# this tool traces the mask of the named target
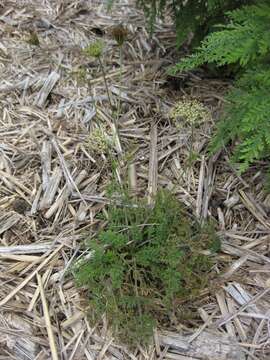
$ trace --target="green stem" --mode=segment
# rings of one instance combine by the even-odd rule
[[[121,45],[119,50],[120,56],[120,84],[122,81],[123,65],[123,49]]]
[[[100,57],[98,57],[98,59],[101,69],[103,77],[106,90],[108,98],[109,103],[112,110],[113,112],[113,106],[112,104],[110,95],[108,86],[106,78],[105,70],[102,62]]]
[[[120,78],[119,82],[120,86],[120,92],[118,96],[117,113],[117,122],[118,124],[120,114],[121,104],[121,86],[122,82],[123,66],[123,55],[122,46],[123,45],[119,46],[119,50],[120,64]]]
[[[190,163],[192,159],[193,150],[194,136],[194,125],[192,122],[191,129],[191,139],[190,143],[189,158]]]
[[[141,319],[142,315],[142,310],[139,300],[138,282],[137,273],[137,267],[136,260],[135,258],[133,259],[134,263],[134,269],[133,273],[135,285],[135,294],[138,300],[138,305],[137,305],[140,317]]]

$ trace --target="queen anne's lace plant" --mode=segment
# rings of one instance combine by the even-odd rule
[[[176,128],[180,129],[189,135],[189,151],[188,162],[191,167],[192,163],[197,159],[198,155],[194,149],[194,137],[195,129],[199,127],[203,124],[207,122],[211,119],[211,114],[208,108],[198,101],[193,99],[182,99],[181,101],[177,102],[171,111],[170,116],[174,123]]]
[[[99,155],[107,153],[112,145],[110,137],[107,135],[105,130],[102,126],[94,129],[89,135],[86,141],[86,147],[90,150]]]
[[[175,105],[171,111],[171,117],[175,123],[177,127],[191,126],[195,127],[205,122],[210,120],[211,116],[210,112],[203,104],[196,100],[190,99],[183,99],[175,104]]]

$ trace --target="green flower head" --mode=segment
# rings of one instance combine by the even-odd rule
[[[100,40],[98,40],[88,45],[84,50],[84,52],[87,56],[92,57],[98,58],[102,55],[104,48],[104,42]]]
[[[96,128],[91,132],[89,136],[86,140],[86,144],[87,148],[91,150],[97,154],[103,154],[108,152],[110,147],[110,139],[108,135],[106,134],[105,127],[104,129],[102,125],[101,127]]]
[[[180,126],[180,124],[193,125],[198,125],[209,120],[211,117],[210,111],[201,103],[195,100],[183,99],[183,100],[178,102],[173,108],[170,114],[171,117],[178,126]]]

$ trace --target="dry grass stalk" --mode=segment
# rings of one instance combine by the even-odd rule
[[[52,360],[58,360],[58,354],[56,346],[56,344],[51,324],[51,322],[48,307],[43,286],[43,284],[41,276],[37,273],[37,279],[41,297],[43,310],[46,325],[51,353]]]

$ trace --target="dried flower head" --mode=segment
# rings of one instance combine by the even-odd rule
[[[118,45],[118,46],[122,46],[126,39],[128,35],[128,30],[121,24],[112,28],[111,33],[113,37],[116,41]]]
[[[102,55],[104,48],[104,43],[102,40],[98,40],[88,45],[84,50],[84,52],[87,56],[92,57],[98,58]]]
[[[177,103],[173,108],[170,114],[171,117],[175,122],[177,126],[190,125],[198,125],[209,120],[211,117],[210,111],[201,103],[196,100],[184,99]]]

